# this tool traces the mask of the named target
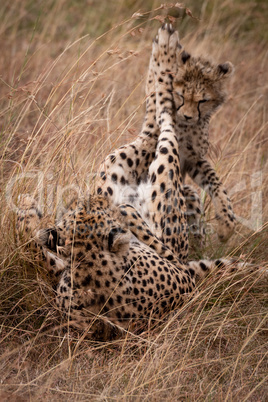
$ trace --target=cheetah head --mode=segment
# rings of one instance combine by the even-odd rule
[[[215,65],[205,59],[200,57],[196,58],[182,50],[179,56],[178,70],[174,80],[174,97],[177,113],[177,122],[192,125],[205,120],[209,119],[216,110],[226,99],[226,87],[227,79],[232,75],[234,68],[230,62]]]
[[[94,259],[98,259],[98,255],[104,253],[108,254],[127,255],[131,238],[131,233],[122,219],[116,207],[110,205],[106,198],[99,196],[93,196],[88,200],[79,202],[76,207],[71,209],[64,214],[61,219],[54,227],[40,230],[37,235],[37,242],[47,249],[63,259],[67,259],[71,257],[78,262],[90,259],[90,255]]]

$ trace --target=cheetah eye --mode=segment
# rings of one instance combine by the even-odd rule
[[[199,103],[200,105],[200,103],[204,103],[209,101],[209,99],[202,99],[204,100],[200,100]]]

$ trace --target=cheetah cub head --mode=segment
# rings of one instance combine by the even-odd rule
[[[174,79],[174,97],[177,113],[177,122],[189,125],[193,125],[204,120],[208,120],[216,110],[226,99],[226,86],[228,79],[232,74],[234,70],[232,63],[228,62],[221,64],[213,64],[209,61],[201,57],[195,58],[183,50],[179,56],[178,71]]]

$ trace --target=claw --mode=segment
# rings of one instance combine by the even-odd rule
[[[174,33],[174,29],[172,25],[173,24],[168,24],[168,31],[171,35],[172,34]]]
[[[172,25],[173,24],[168,23],[164,23],[161,28],[163,30],[167,30],[169,34],[170,34],[174,33],[174,29]]]

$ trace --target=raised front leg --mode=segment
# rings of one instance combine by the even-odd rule
[[[153,69],[153,57],[151,56],[146,84],[146,111],[141,133],[132,143],[124,145],[114,151],[106,157],[99,170],[95,184],[95,193],[106,196],[111,199],[114,204],[119,204],[123,202],[129,202],[128,196],[134,193],[129,192],[131,186],[135,188],[142,180],[145,180],[148,174],[148,168],[155,156],[155,150],[159,134],[159,128],[156,121],[156,104],[155,81]]]
[[[164,245],[162,241],[157,238],[151,231],[148,225],[143,219],[137,210],[131,205],[124,204],[119,206],[119,211],[123,218],[123,222],[127,225],[129,229],[136,237],[140,242],[145,244],[155,251],[159,255],[164,258],[165,258],[169,261],[176,261],[177,258],[168,247]]]
[[[151,184],[148,193],[147,203],[149,211],[149,217],[153,231],[177,256],[182,261],[186,261],[188,253],[188,240],[186,226],[186,219],[185,214],[186,210],[182,187],[182,180],[180,168],[178,142],[174,127],[174,106],[172,90],[172,85],[173,77],[176,72],[176,61],[178,45],[178,35],[168,23],[158,30],[158,36],[153,46],[154,68],[156,91],[156,98],[157,118],[160,129],[155,158],[149,168],[149,180]]]
[[[215,208],[216,214],[216,219],[218,220],[217,231],[220,240],[225,241],[231,236],[234,230],[236,220],[232,209],[231,202],[223,185],[217,176],[215,171],[208,161],[204,159],[200,159],[195,166],[188,172],[192,179],[209,194],[212,199]]]

